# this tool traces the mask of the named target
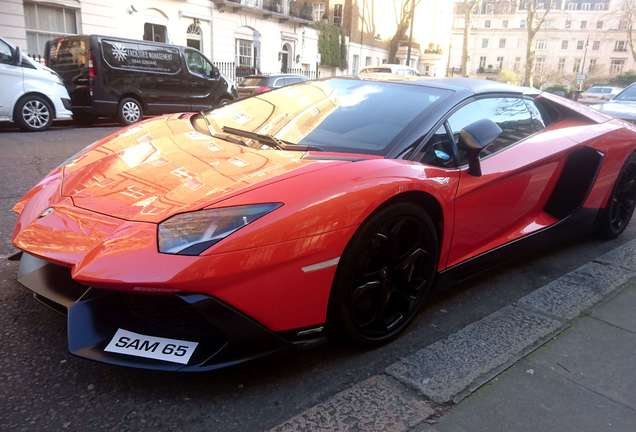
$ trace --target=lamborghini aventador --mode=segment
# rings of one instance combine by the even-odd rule
[[[602,237],[617,237],[631,220],[636,198],[636,129],[632,125],[551,94],[479,80],[374,81],[336,78],[296,84],[239,101],[209,112],[165,115],[130,126],[90,145],[57,167],[14,206],[18,219],[12,242],[21,252],[18,280],[40,300],[68,316],[68,347],[74,355],[113,364],[164,370],[202,371],[224,367],[295,346],[306,346],[332,335],[364,345],[384,344],[399,335],[414,318],[434,287],[490,265],[512,249],[545,237],[573,221],[587,221]]]

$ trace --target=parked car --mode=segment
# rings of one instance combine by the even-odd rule
[[[489,81],[461,79],[405,81],[373,81],[334,78],[288,86],[205,113],[164,116],[118,132],[91,145],[46,176],[13,207],[18,219],[12,242],[22,253],[17,279],[46,304],[67,313],[68,349],[76,356],[128,367],[191,372],[222,368],[282,350],[311,345],[330,335],[367,346],[391,342],[410,324],[435,288],[463,280],[472,272],[504,267],[513,251],[528,251],[549,240],[558,245],[560,229],[583,229],[586,223],[606,239],[618,238],[630,222],[636,202],[636,129],[590,108],[551,94]],[[20,321],[36,334],[39,323],[27,318]]]
[[[636,83],[630,85],[609,101],[603,104],[591,105],[595,108],[614,117],[634,123],[636,123]]]
[[[29,131],[42,131],[48,129],[54,120],[72,119],[70,108],[70,97],[60,78],[55,72],[43,65],[21,54],[19,47],[14,47],[0,37],[0,102],[0,121],[11,121],[16,123],[21,129]]]
[[[601,102],[610,100],[614,96],[619,93],[622,89],[617,87],[607,86],[600,86],[596,85],[589,88],[580,94],[577,101],[584,104],[593,104]]]
[[[239,84],[238,89],[238,94],[240,98],[243,98],[263,93],[292,84],[306,81],[309,79],[303,75],[289,74],[274,74],[270,75],[254,75],[245,77]]]
[[[391,76],[408,77],[414,77],[422,75],[414,68],[409,66],[397,64],[384,64],[380,66],[371,66],[362,68],[359,73],[359,77],[365,79],[371,79],[375,78],[379,79],[390,78]]]
[[[45,53],[46,64],[60,74],[70,93],[73,113],[81,120],[90,121],[96,117],[114,117],[124,124],[130,124],[142,119],[144,114],[160,114],[177,112],[205,110],[221,105],[236,98],[236,90],[232,82],[223,77],[215,66],[197,49],[160,43],[91,35],[87,36],[66,36],[55,39],[47,43]]]

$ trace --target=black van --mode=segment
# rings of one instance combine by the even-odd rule
[[[220,74],[218,69],[202,54],[196,49],[151,42],[92,35],[58,37],[47,43],[45,50],[45,63],[60,75],[71,97],[72,110],[76,119],[89,122],[96,117],[113,117],[125,124],[131,124],[141,119],[144,114],[159,114],[210,109],[233,100],[238,96],[233,83]]]

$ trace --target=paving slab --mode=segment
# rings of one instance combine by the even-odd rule
[[[311,408],[297,416],[270,430],[270,432],[299,432],[332,431],[336,432],[357,431],[373,432],[378,431],[396,432],[405,431],[423,421],[435,413],[430,404],[413,396],[398,383],[384,375],[376,375],[349,388],[335,395],[326,401]]]
[[[627,282],[636,274],[632,271],[612,264],[595,262],[590,262],[567,274],[566,274],[529,294],[523,297],[518,301],[518,305],[550,315],[562,320],[571,320],[621,286]]]
[[[529,360],[532,364],[551,369],[566,378],[610,399],[626,405],[636,410],[636,368],[636,334],[616,327],[589,317],[584,317],[579,319],[555,341],[542,347],[530,356]]]
[[[525,361],[521,361],[475,393],[454,408],[434,426],[435,430],[442,432],[586,432],[632,432],[636,430],[636,411],[586,389],[548,368],[533,365]]]
[[[616,326],[636,333],[636,283],[632,286],[630,286],[614,298],[607,302],[593,308],[590,314],[591,316],[612,324]]]
[[[386,372],[436,402],[442,403],[461,400],[468,392],[477,388],[501,371],[502,368],[526,354],[548,336],[557,331],[561,326],[560,322],[536,313],[512,306],[508,306],[502,309],[423,349],[389,366]]]
[[[595,261],[617,265],[618,265],[631,270],[636,271],[636,240],[631,240],[631,241],[600,256]]]

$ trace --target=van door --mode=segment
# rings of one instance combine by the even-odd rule
[[[13,49],[4,41],[0,39],[0,88],[3,91],[0,91],[0,117],[12,117],[12,105],[14,101],[23,91],[23,72],[21,67],[13,64]]]
[[[218,69],[211,64],[206,57],[196,50],[189,48],[185,48],[185,58],[191,84],[191,110],[196,111],[210,109],[216,105],[218,99],[221,95],[222,83]]]
[[[47,43],[45,57],[49,67],[59,74],[71,98],[71,104],[73,108],[90,107],[92,102],[89,78],[89,63],[90,55],[88,43],[88,38],[82,37],[67,37],[56,39]]]

